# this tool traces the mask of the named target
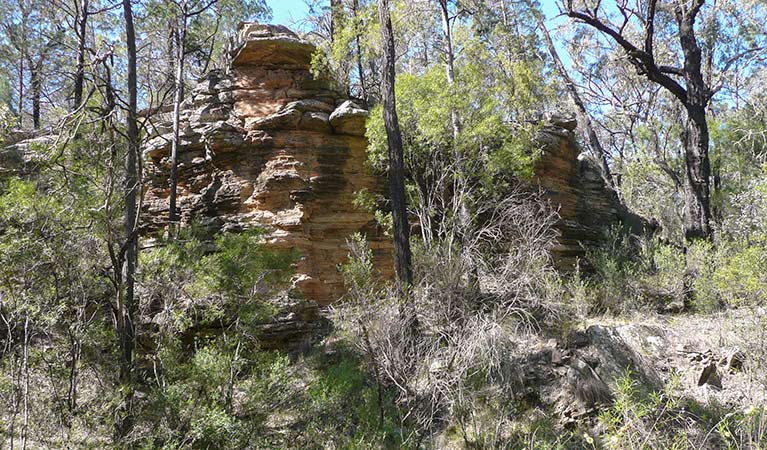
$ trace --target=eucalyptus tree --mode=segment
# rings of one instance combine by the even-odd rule
[[[405,191],[405,178],[402,136],[396,109],[395,76],[395,49],[394,38],[388,0],[378,0],[380,29],[384,57],[382,82],[383,104],[383,119],[387,137],[388,155],[388,174],[393,224],[395,268],[400,292],[404,292],[413,281],[409,235],[410,226],[408,221]]]
[[[640,75],[670,94],[683,107],[685,124],[680,134],[685,160],[684,193],[685,203],[684,226],[686,239],[710,239],[712,235],[711,220],[710,187],[711,165],[709,154],[710,138],[708,122],[712,98],[726,86],[732,67],[737,66],[741,72],[751,70],[765,46],[764,24],[757,21],[764,13],[764,5],[749,2],[748,14],[744,14],[744,8],[735,4],[741,2],[719,2],[714,5],[705,5],[705,0],[683,1],[654,1],[618,2],[613,6],[565,0],[563,4],[565,12],[570,18],[599,32],[608,42],[622,50],[626,58]]]
[[[1,41],[6,59],[4,63],[9,73],[16,72],[16,99],[20,125],[24,124],[24,117],[28,97],[31,104],[31,115],[33,127],[38,129],[41,125],[41,115],[45,96],[46,82],[54,76],[55,65],[51,64],[56,52],[60,51],[65,30],[55,9],[47,2],[39,0],[18,0],[0,5],[0,24],[3,36]]]
[[[137,310],[135,298],[135,276],[138,257],[138,199],[140,175],[137,164],[140,146],[137,110],[138,87],[137,74],[137,56],[136,37],[131,0],[123,0],[123,12],[125,29],[127,56],[127,92],[126,131],[127,149],[125,163],[124,196],[125,207],[124,222],[124,240],[119,251],[118,261],[122,261],[122,283],[118,284],[116,316],[116,327],[119,343],[119,380],[121,396],[121,406],[115,421],[115,436],[118,441],[129,434],[133,427],[133,411],[135,371],[135,362],[134,355],[136,332],[135,318]]]

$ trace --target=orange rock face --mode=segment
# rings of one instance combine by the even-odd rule
[[[391,274],[391,242],[382,235],[371,213],[354,207],[353,198],[357,191],[385,192],[385,182],[365,167],[367,142],[364,136],[364,123],[368,112],[334,91],[326,81],[315,79],[310,72],[311,56],[315,48],[281,26],[244,24],[239,31],[239,45],[234,51],[229,71],[214,71],[198,84],[183,106],[179,159],[178,203],[183,223],[198,222],[213,230],[235,231],[256,226],[269,230],[269,243],[276,248],[297,249],[301,256],[296,268],[296,286],[306,298],[326,305],[343,295],[343,283],[337,266],[347,258],[346,239],[356,231],[366,235],[378,267],[386,276]],[[145,196],[145,228],[147,233],[157,232],[167,226],[172,131],[168,113],[152,117],[154,135],[144,147],[148,180]]]

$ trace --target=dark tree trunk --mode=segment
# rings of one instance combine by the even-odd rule
[[[73,110],[78,109],[81,105],[83,97],[84,83],[85,53],[87,28],[88,10],[89,5],[87,0],[81,0],[79,14],[77,18],[77,25],[76,32],[78,43],[77,57],[73,96]]]
[[[709,180],[711,171],[708,153],[709,147],[709,133],[705,113],[705,107],[696,107],[692,106],[687,108],[688,116],[686,127],[682,134],[685,151],[686,173],[684,188],[685,196],[685,213],[684,217],[685,235],[688,240],[709,238],[711,234],[710,223],[711,215],[709,197],[710,199],[710,185]]]
[[[685,79],[687,102],[684,102],[688,120],[682,138],[685,151],[685,159],[687,175],[685,185],[685,213],[684,218],[686,239],[707,239],[711,237],[710,184],[709,133],[707,124],[706,111],[711,94],[702,74],[702,53],[695,34],[694,23],[698,9],[688,9],[678,6],[676,12],[680,44],[684,56],[683,75]]]
[[[366,107],[369,101],[366,85],[365,75],[363,67],[362,55],[360,39],[360,31],[361,25],[358,13],[358,0],[353,0],[352,7],[353,16],[355,23],[355,36],[356,58],[361,94],[360,94],[364,101]]]
[[[33,129],[40,129],[41,100],[42,92],[42,81],[40,75],[40,69],[39,65],[30,62],[30,87],[32,99],[32,109]]]
[[[409,225],[406,206],[404,162],[402,139],[396,109],[395,84],[395,50],[393,33],[388,4],[388,0],[379,0],[378,4],[384,57],[382,75],[383,114],[388,144],[389,167],[388,176],[392,210],[394,241],[394,248],[395,268],[399,287],[402,293],[412,282],[411,253],[409,238]]]
[[[135,330],[134,276],[136,268],[137,256],[136,231],[138,179],[137,160],[138,150],[137,97],[136,47],[131,0],[123,0],[123,7],[126,32],[126,42],[128,63],[127,68],[128,105],[126,129],[127,133],[126,177],[124,186],[125,204],[125,253],[122,270],[123,289],[118,292],[117,327],[119,342],[119,381],[122,397],[122,403],[115,420],[115,433],[118,440],[128,435],[133,428],[133,389]]]
[[[340,0],[330,0],[330,28],[329,30],[331,43],[335,41],[335,36],[336,32],[342,25],[343,10],[343,6]]]
[[[695,33],[694,24],[705,0],[693,0],[689,2],[676,2],[674,8],[680,46],[684,60],[682,68],[657,64],[654,52],[655,16],[658,0],[648,0],[646,18],[643,23],[645,35],[643,45],[639,46],[632,44],[623,32],[623,28],[616,29],[601,19],[596,10],[588,11],[574,10],[573,0],[566,0],[567,15],[589,25],[610,37],[625,51],[629,61],[635,66],[638,72],[667,90],[684,106],[687,114],[686,128],[682,135],[682,141],[685,151],[686,176],[685,185],[685,212],[684,219],[685,235],[687,239],[711,239],[710,184],[709,136],[706,118],[706,108],[713,93],[703,78],[701,51]],[[685,80],[683,85],[671,76],[681,77]]]

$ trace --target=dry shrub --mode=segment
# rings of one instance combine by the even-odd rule
[[[452,233],[425,241],[416,247],[414,265],[415,283],[401,298],[392,287],[378,283],[373,268],[371,254],[360,235],[350,241],[350,262],[342,268],[349,291],[345,301],[334,309],[335,323],[340,330],[350,334],[368,360],[379,384],[394,388],[398,394],[396,401],[404,427],[412,431],[410,442],[417,444],[449,425],[455,425],[466,444],[492,448],[499,442],[510,413],[514,372],[511,361],[519,333],[540,328],[541,321],[556,322],[561,310],[558,279],[550,264],[548,249],[554,237],[551,226],[557,216],[542,203],[537,195],[517,191],[490,210],[478,212],[482,225],[471,233],[471,239],[461,239]]]

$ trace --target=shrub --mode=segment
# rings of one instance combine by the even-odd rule
[[[414,247],[414,283],[402,298],[390,285],[381,282],[373,271],[369,249],[360,235],[349,241],[350,259],[342,268],[349,294],[334,310],[335,325],[362,352],[377,383],[384,390],[392,389],[396,394],[395,404],[407,430],[413,430],[403,438],[403,444],[418,446],[420,441],[431,439],[441,430],[451,431],[469,447],[490,448],[503,445],[503,432],[514,409],[512,383],[515,367],[510,363],[518,333],[558,323],[563,310],[564,290],[550,263],[547,250],[552,238],[550,226],[554,216],[545,207],[515,196],[484,217],[489,217],[469,242],[449,233],[445,239],[435,237]],[[470,275],[476,269],[478,286]]]
[[[742,247],[738,247],[722,255],[718,266],[714,273],[711,281],[721,300],[732,306],[757,305],[764,304],[767,296],[767,245],[767,238],[753,245]]]
[[[152,447],[181,448],[250,448],[258,430],[263,430],[268,405],[272,405],[293,380],[286,378],[287,366],[282,355],[264,352],[258,348],[258,325],[269,319],[275,309],[268,300],[286,288],[294,258],[293,253],[276,251],[264,246],[263,231],[254,229],[237,234],[222,234],[215,236],[212,242],[201,239],[196,229],[183,230],[178,238],[141,255],[142,270],[139,275],[142,327],[152,333],[145,333],[144,338],[159,350],[142,356],[153,370],[146,374],[145,395],[137,414],[138,430],[145,430],[135,438]]]
[[[599,421],[604,430],[598,437],[604,448],[625,450],[674,449],[696,450],[706,448],[749,449],[763,449],[767,442],[767,411],[763,408],[751,408],[744,412],[735,412],[715,402],[702,405],[691,400],[675,396],[673,392],[677,381],[672,378],[664,392],[642,393],[629,372],[618,380],[614,404],[600,414]]]

